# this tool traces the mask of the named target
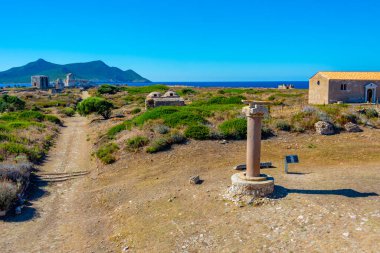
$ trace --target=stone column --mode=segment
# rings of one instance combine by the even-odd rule
[[[247,118],[247,135],[246,166],[246,172],[238,173],[234,174],[231,178],[232,184],[228,191],[230,196],[242,195],[246,195],[254,198],[259,197],[264,197],[272,193],[274,189],[274,180],[271,176],[265,175],[260,173],[261,138],[261,125],[263,116],[268,113],[268,109],[264,106],[265,102],[243,101],[250,105],[243,108],[243,112]]]
[[[260,177],[260,166],[261,144],[261,124],[263,116],[267,113],[267,109],[262,105],[258,103],[252,103],[248,106],[243,108],[243,112],[244,112],[247,118],[247,143],[246,166],[246,178]]]
[[[260,166],[261,144],[261,127],[262,115],[251,115],[247,117],[247,146],[246,169],[246,177],[260,177]]]

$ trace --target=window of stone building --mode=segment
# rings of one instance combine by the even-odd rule
[[[341,90],[347,90],[347,84],[341,84]]]
[[[320,81],[318,79],[317,84],[318,85],[320,85]]]

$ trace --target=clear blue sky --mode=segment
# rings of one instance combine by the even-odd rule
[[[305,80],[319,70],[380,70],[380,0],[196,0],[93,0],[89,1],[77,0],[54,1],[40,0],[1,0],[0,9],[0,71],[42,58],[55,63],[66,63],[102,60],[110,65],[126,69],[133,69],[145,77],[155,81],[226,81],[271,80]]]

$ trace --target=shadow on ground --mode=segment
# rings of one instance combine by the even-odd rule
[[[276,185],[275,188],[274,193],[268,198],[277,199],[283,198],[285,197],[289,194],[296,194],[317,195],[333,195],[342,196],[350,198],[361,198],[373,196],[380,196],[376,193],[374,192],[359,192],[355,190],[351,189],[347,189],[325,190],[317,190],[295,189],[290,189],[280,186]]]

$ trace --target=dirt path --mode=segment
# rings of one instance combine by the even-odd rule
[[[35,188],[30,199],[30,206],[24,208],[23,213],[19,216],[6,218],[6,221],[0,221],[0,230],[2,234],[0,238],[0,246],[1,252],[86,252],[86,243],[80,240],[86,233],[83,214],[80,206],[76,205],[78,200],[83,194],[83,183],[90,176],[84,172],[90,170],[90,145],[87,140],[87,119],[80,117],[73,117],[65,120],[65,127],[63,128],[55,146],[51,151],[44,165],[40,167],[40,171],[36,173],[40,178],[34,182]]]

